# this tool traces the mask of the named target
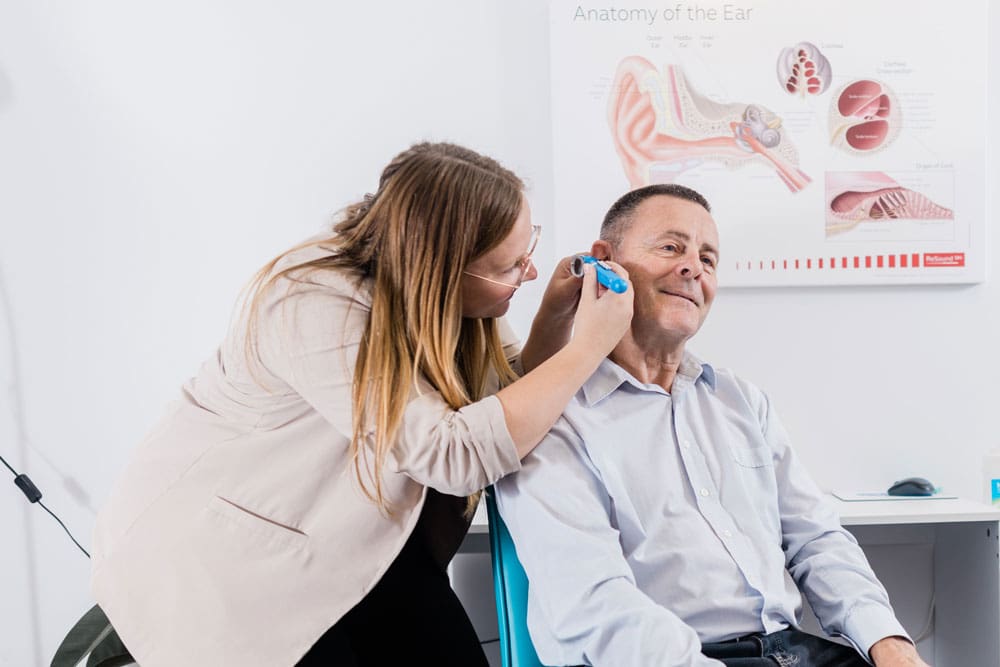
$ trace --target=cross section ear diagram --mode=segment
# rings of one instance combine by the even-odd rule
[[[679,65],[667,64],[661,72],[644,57],[630,56],[623,59],[618,66],[609,98],[607,114],[610,132],[626,176],[632,188],[658,183],[672,182],[682,173],[710,161],[720,162],[732,170],[755,164],[768,168],[793,192],[798,192],[811,182],[811,178],[800,169],[798,152],[782,126],[782,119],[762,105],[736,102],[718,103],[703,96],[692,87]]]
[[[954,219],[954,211],[936,202],[921,192],[903,185],[885,172],[826,172],[825,179],[826,216],[825,228],[827,238],[867,223],[886,223],[896,221],[950,221]]]
[[[869,155],[885,148],[899,135],[902,125],[901,106],[894,92],[883,82],[870,79],[847,82],[833,97],[830,110],[829,125],[832,145],[853,156]]]

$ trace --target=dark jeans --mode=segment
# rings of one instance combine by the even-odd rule
[[[382,578],[366,597],[325,633],[297,665],[301,667],[382,667],[396,665],[432,665],[446,667],[487,667],[488,663],[471,622],[451,587],[446,572],[415,533]]]
[[[852,648],[792,628],[765,635],[758,634],[724,642],[703,644],[702,651],[705,656],[720,660],[729,667],[851,667],[868,667],[868,663]]]

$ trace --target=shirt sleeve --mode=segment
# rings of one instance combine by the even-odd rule
[[[283,280],[272,288],[279,295],[263,313],[259,328],[260,357],[267,370],[300,396],[341,434],[349,440],[353,432],[352,387],[358,352],[370,310],[347,285],[324,284],[306,279],[294,280],[290,288]],[[520,467],[517,451],[507,428],[502,406],[494,395],[454,411],[426,381],[418,378],[417,387],[398,387],[411,396],[386,466],[421,484],[451,495],[469,495]]]
[[[676,616],[640,591],[622,552],[613,519],[614,509],[577,433],[562,419],[524,461],[522,471],[495,484],[498,506],[514,540],[518,557],[525,569],[529,582],[528,626],[535,649],[544,664],[692,666],[703,667],[722,663],[702,656],[699,636]]]
[[[856,539],[841,525],[834,506],[818,488],[794,454],[787,433],[766,396],[762,395],[761,420],[765,437],[773,451],[786,566],[790,574],[809,602],[824,631],[831,635],[845,637],[867,659],[870,648],[877,640],[894,635],[909,637],[895,616],[885,589],[877,579]]]

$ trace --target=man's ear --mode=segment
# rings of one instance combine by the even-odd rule
[[[612,255],[612,248],[611,244],[604,240],[598,240],[593,243],[591,250],[591,255],[598,260],[603,260],[614,259]]]

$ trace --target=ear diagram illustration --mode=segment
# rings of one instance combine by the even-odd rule
[[[847,231],[863,223],[899,220],[954,220],[953,211],[936,203],[921,193],[902,186],[894,179],[882,172],[831,172],[826,174],[825,188],[827,205],[826,226],[826,235],[829,236]]]
[[[783,49],[779,54],[777,61],[777,74],[779,82],[787,93],[802,97],[819,95],[826,91],[830,84],[832,68],[828,60],[820,51],[818,47],[809,42],[800,42],[794,46]]]
[[[733,169],[752,164],[765,165],[794,193],[803,189],[811,180],[799,167],[798,152],[782,127],[782,119],[762,105],[714,102],[695,91],[678,65],[666,65],[662,73],[645,58],[630,55],[619,64],[608,103],[608,120],[613,140],[627,178],[633,188],[655,183],[671,182],[684,172],[710,161],[720,162]]]
[[[899,133],[902,122],[899,101],[886,84],[869,78],[851,82],[842,87],[833,98],[829,121],[831,144],[850,154],[859,155],[870,154],[889,145]]]

